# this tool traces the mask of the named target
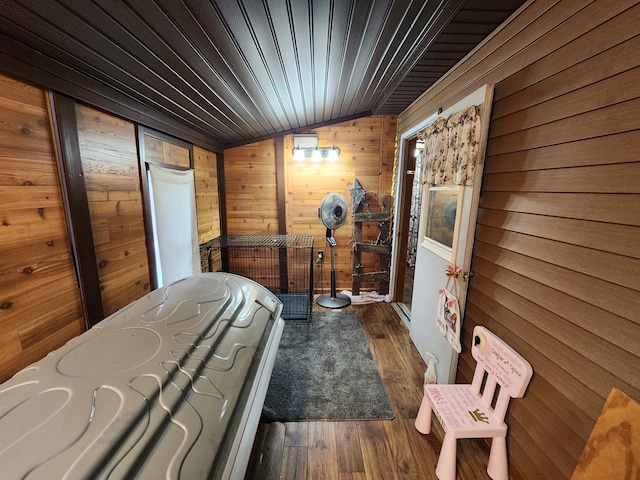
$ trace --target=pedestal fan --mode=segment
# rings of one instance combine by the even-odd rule
[[[326,238],[330,248],[331,271],[330,272],[330,293],[320,295],[316,301],[318,305],[328,308],[342,308],[351,304],[351,298],[345,295],[336,293],[334,258],[334,249],[336,242],[333,236],[333,231],[339,228],[345,223],[347,214],[347,205],[345,197],[339,193],[334,192],[326,195],[321,204],[319,211],[319,215],[326,228]]]

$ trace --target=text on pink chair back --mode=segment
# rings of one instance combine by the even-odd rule
[[[474,329],[472,347],[472,355],[478,364],[484,368],[489,376],[494,378],[503,390],[507,392],[511,398],[519,398],[523,396],[533,373],[531,365],[518,353],[498,337],[484,327],[476,326]]]

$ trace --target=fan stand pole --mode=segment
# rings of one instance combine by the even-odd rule
[[[334,263],[334,247],[336,246],[336,242],[332,234],[331,230],[327,228],[326,237],[330,247],[330,258],[331,262],[330,281],[330,293],[320,295],[315,302],[322,307],[334,309],[339,308],[343,308],[351,304],[351,298],[343,294],[336,294],[336,287]]]

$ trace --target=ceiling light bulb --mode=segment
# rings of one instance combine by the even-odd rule
[[[293,160],[299,162],[305,161],[304,160],[304,154],[303,150],[298,147],[297,146],[294,150],[293,155]]]
[[[317,147],[313,152],[311,157],[311,161],[316,162],[320,162],[322,158],[320,150]]]
[[[337,148],[333,148],[333,146],[329,151],[328,160],[331,162],[337,162],[339,159],[339,151]]]

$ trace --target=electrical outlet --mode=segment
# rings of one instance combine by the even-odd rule
[[[317,253],[316,263],[322,263],[324,259],[324,252],[321,250],[320,249]]]

